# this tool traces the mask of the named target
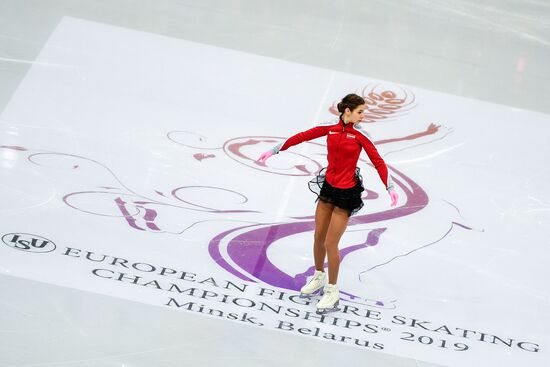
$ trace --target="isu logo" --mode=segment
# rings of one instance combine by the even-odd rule
[[[54,243],[49,240],[39,236],[30,234],[18,233],[8,233],[10,234],[5,234],[2,238],[3,243],[13,248],[24,251],[41,253],[45,253],[53,251],[56,247]]]

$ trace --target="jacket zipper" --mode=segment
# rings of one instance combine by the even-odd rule
[[[334,170],[337,174],[338,172],[337,167],[337,163],[339,159],[339,154],[338,156],[339,149],[341,142],[342,137],[345,131],[345,125],[343,121],[342,122],[343,126],[342,127],[342,132],[340,135],[336,150],[336,156],[335,161],[336,159],[335,170]]]

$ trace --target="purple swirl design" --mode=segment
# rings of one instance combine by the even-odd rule
[[[218,213],[233,213],[252,212],[256,212],[258,211],[242,210],[223,210],[211,208],[191,202],[192,201],[182,199],[178,196],[178,192],[181,190],[196,188],[200,188],[204,191],[208,190],[221,191],[228,192],[240,197],[244,200],[238,204],[243,204],[248,201],[247,197],[242,194],[232,190],[217,187],[209,186],[200,186],[194,185],[196,186],[185,186],[177,188],[172,191],[172,196],[180,201],[193,206],[209,210],[210,211]]]
[[[413,93],[398,85],[383,85],[379,83],[369,83],[363,88],[361,92],[357,92],[364,98],[366,106],[363,123],[374,123],[382,121],[390,121],[398,119],[416,107],[416,97]],[[337,116],[341,115],[337,108],[338,101],[334,101],[328,111]]]
[[[166,134],[168,139],[177,144],[185,147],[197,149],[212,150],[218,150],[223,147],[211,147],[192,145],[181,141],[193,139],[196,144],[205,144],[209,140],[205,137],[195,132],[189,131],[171,131]],[[179,137],[178,134],[185,136],[182,138]]]
[[[248,274],[268,284],[282,288],[297,291],[305,284],[307,276],[312,275],[314,271],[313,267],[293,276],[282,271],[270,261],[267,255],[268,248],[283,238],[301,233],[314,231],[315,224],[313,220],[299,222],[291,222],[275,224],[246,226],[233,229],[220,234],[211,240],[209,247],[210,256],[221,266],[230,273],[246,281],[254,281]],[[394,184],[398,185],[406,195],[406,202],[400,207],[380,212],[361,215],[350,218],[349,226],[380,222],[402,217],[416,213],[426,207],[429,201],[426,192],[415,182],[400,171],[389,167],[393,173]],[[377,245],[379,236],[387,229],[381,228],[370,232],[365,243],[343,249],[341,253],[342,257],[368,246]],[[236,268],[223,258],[220,247],[223,240],[228,241],[226,249],[229,258],[238,268]],[[231,237],[233,233],[247,228],[247,231]],[[358,297],[347,293],[350,298]]]
[[[19,151],[25,151],[28,149],[20,146],[8,146],[2,145],[1,147],[0,145],[0,149],[7,149]]]
[[[53,152],[31,153],[26,159],[32,164],[50,169],[53,163],[61,164],[61,168],[78,171],[86,171],[93,166],[101,168],[107,175],[106,177],[116,182],[116,186],[110,185],[102,185],[98,187],[102,190],[90,190],[70,192],[63,196],[63,203],[73,209],[88,214],[118,219],[123,218],[127,225],[138,231],[150,231],[158,233],[168,233],[181,234],[194,225],[206,221],[198,221],[182,231],[168,231],[161,228],[156,220],[159,215],[157,209],[168,208],[176,208],[190,211],[207,212],[215,214],[234,213],[257,213],[253,210],[211,208],[186,198],[188,189],[198,189],[207,194],[198,197],[207,197],[209,192],[228,193],[239,198],[237,205],[241,205],[248,202],[248,197],[238,192],[220,187],[202,186],[183,186],[172,189],[170,198],[157,189],[153,192],[162,199],[151,198],[136,192],[122,182],[115,173],[106,165],[93,159],[72,154]],[[28,150],[25,148],[0,146],[4,148],[20,150]],[[84,203],[92,203],[93,208],[86,208]],[[165,202],[171,198],[172,202]],[[74,164],[78,161],[82,164]]]

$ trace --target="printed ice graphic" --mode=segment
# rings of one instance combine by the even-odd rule
[[[210,255],[225,269],[244,280],[256,280],[278,287],[298,291],[306,282],[307,277],[313,275],[315,269],[310,260],[307,268],[300,269],[292,264],[302,258],[296,248],[311,248],[314,226],[314,216],[295,217],[289,222],[273,224],[243,226],[221,233],[210,242]],[[383,235],[392,225],[391,220],[409,216],[423,210],[429,203],[428,194],[408,176],[389,165],[390,173],[401,196],[401,205],[396,208],[368,213],[368,209],[351,218],[348,228],[341,241],[340,250],[341,261],[345,261],[348,256],[356,256],[361,251],[378,245],[377,256],[363,256],[363,264],[369,264],[358,276],[358,281],[363,282],[362,277],[368,272],[414,252],[435,244],[449,234],[457,216],[453,207],[451,211],[440,208],[437,216],[442,222],[429,224],[431,230],[441,234],[434,240],[430,241],[425,235],[406,243],[395,244],[384,240]],[[306,164],[283,167],[271,167],[278,162],[274,158],[267,164],[256,162],[250,146],[261,145],[264,150],[284,140],[270,137],[247,137],[233,140],[225,146],[227,153],[237,161],[252,168],[279,175],[298,176],[314,175],[323,165],[318,156],[327,150],[318,142],[306,142],[312,149],[310,155],[297,154],[307,160]],[[403,90],[396,92],[386,89],[377,94],[377,89],[381,85],[374,85],[365,96],[368,105],[376,105],[365,112],[369,123],[388,118],[403,106],[413,109],[414,95]],[[427,144],[431,141],[443,138],[451,132],[432,123],[427,126],[426,130],[404,136],[373,142],[379,147],[385,144],[399,144],[400,151],[418,144]],[[346,286],[350,288],[349,280],[343,280],[344,287],[341,293],[350,300],[373,305],[373,301],[358,294],[362,289],[352,284],[353,292],[346,291]],[[286,254],[281,264],[274,263],[268,253],[277,252],[271,248],[278,249]],[[379,194],[367,189],[364,201],[381,200]],[[374,305],[381,307],[388,307],[388,301],[374,301]],[[373,165],[361,158],[359,165]],[[385,152],[391,153],[391,148],[384,148]],[[398,92],[402,94],[401,98],[396,98]],[[284,154],[293,154],[292,149]],[[464,229],[471,229],[467,226],[460,225]],[[377,101],[382,102],[379,107]]]
[[[28,161],[40,167],[80,171],[93,176],[99,185],[94,190],[88,189],[66,193],[62,199],[69,207],[86,213],[124,221],[132,229],[157,233],[182,234],[214,220],[227,220],[226,215],[232,215],[232,219],[246,223],[219,234],[210,241],[208,249],[210,255],[223,269],[244,280],[260,282],[297,292],[314,271],[309,252],[314,226],[313,215],[294,216],[278,223],[261,223],[261,204],[248,202],[247,192],[241,193],[221,187],[197,185],[175,187],[167,193],[157,189],[147,194],[138,193],[120,179],[112,169],[94,159],[63,153],[48,152],[36,153],[29,151]],[[359,256],[364,267],[355,280],[342,279],[342,295],[351,301],[364,302],[381,307],[391,307],[392,299],[373,301],[363,294],[361,283],[368,283],[368,273],[392,262],[402,261],[407,255],[437,243],[451,232],[454,224],[459,224],[459,228],[472,229],[460,223],[459,211],[451,203],[435,202],[431,207],[439,221],[429,223],[430,231],[421,231],[423,235],[411,235],[407,243],[392,243],[391,230],[399,230],[392,220],[406,217],[408,221],[418,221],[420,226],[427,226],[421,218],[413,215],[426,209],[429,203],[428,193],[410,177],[388,164],[389,170],[401,198],[398,207],[372,211],[373,205],[368,205],[350,220],[348,229],[342,238],[340,247],[342,263]],[[251,136],[230,139],[220,146],[213,146],[205,136],[189,131],[171,131],[166,137],[174,143],[194,150],[221,151],[237,164],[279,176],[296,176],[305,178],[316,174],[326,163],[326,147],[319,141],[307,142],[308,153],[288,151],[283,154],[303,158],[306,163],[275,166],[279,163],[274,159],[268,164],[260,164],[255,161],[258,152],[283,140],[285,138]],[[414,95],[400,87],[394,90],[375,85],[363,90],[367,103],[372,106],[366,113],[368,118],[366,124],[398,117],[414,107]],[[430,122],[424,131],[373,142],[386,156],[392,153],[392,146],[396,144],[401,151],[444,138],[453,131]],[[371,188],[377,187],[369,182],[363,198],[368,204],[387,199]],[[204,158],[217,159],[215,154],[197,152],[192,155],[201,165]],[[368,160],[360,158],[359,166],[372,166]],[[281,250],[286,254],[281,264],[278,254]],[[230,206],[223,208],[224,202],[231,202]]]
[[[31,65],[0,116],[0,211],[3,215],[2,272],[8,273],[10,287],[24,280],[46,295],[53,286],[67,294],[69,288],[96,301],[98,294],[153,306],[163,316],[170,297],[181,305],[194,301],[197,308],[257,316],[268,328],[234,326],[245,338],[262,331],[288,343],[300,328],[384,343],[383,355],[417,358],[444,365],[473,365],[489,355],[493,366],[545,366],[548,322],[542,313],[547,303],[548,253],[545,246],[549,217],[546,185],[549,171],[540,165],[540,157],[548,154],[548,115],[411,87],[403,87],[365,77],[77,19],[63,18]],[[344,308],[332,318],[362,322],[351,313],[355,307],[381,316],[372,322],[380,332],[367,335],[359,328],[351,329],[303,317],[315,312],[315,298],[303,304],[298,290],[312,270],[314,197],[306,184],[326,162],[326,149],[321,138],[290,149],[261,165],[254,162],[258,155],[296,132],[335,117],[334,105],[343,95],[354,92],[367,98],[368,109],[364,125],[384,158],[400,195],[399,207],[392,207],[376,172],[366,159],[359,162],[367,190],[364,194],[365,207],[353,218],[339,245],[342,263],[338,280]],[[221,335],[232,322],[207,314],[200,315],[181,307],[179,315]],[[252,303],[273,307],[268,316],[265,310],[240,307]],[[277,319],[295,327],[293,332],[276,328]],[[327,339],[323,346],[332,351],[341,341]],[[296,307],[299,317],[278,317]],[[174,290],[197,289],[197,298]],[[173,269],[169,276],[149,269]],[[230,282],[247,291],[222,287]],[[459,342],[470,347],[466,352],[455,348]],[[459,328],[470,331],[466,337],[455,331]],[[535,342],[538,350],[529,347],[524,341]],[[240,306],[228,300],[244,300]],[[209,299],[199,298],[208,291]]]

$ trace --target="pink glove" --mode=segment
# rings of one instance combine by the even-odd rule
[[[391,198],[391,205],[392,207],[396,205],[398,201],[398,195],[396,191],[392,188],[388,189],[388,191]]]
[[[265,163],[266,160],[274,154],[272,150],[268,150],[260,155],[256,162],[261,163]]]

